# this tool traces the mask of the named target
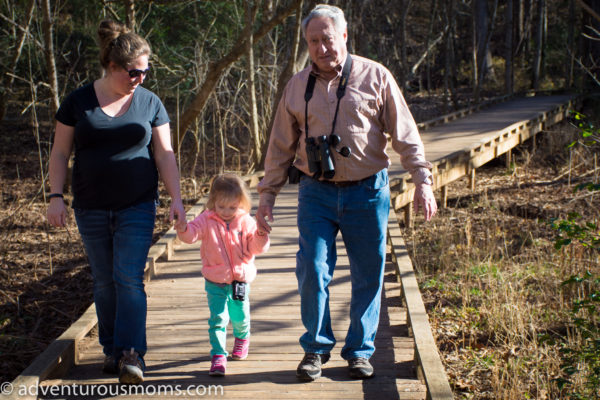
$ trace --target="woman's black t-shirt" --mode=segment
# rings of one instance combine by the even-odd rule
[[[152,128],[169,122],[169,117],[160,99],[152,92],[140,86],[136,88],[129,108],[125,114],[117,117],[111,117],[104,113],[98,102],[92,82],[72,92],[62,103],[56,115],[56,119],[63,124],[74,127],[74,163],[72,180],[73,208],[92,209],[118,210],[143,202],[158,199],[158,173],[151,149]]]

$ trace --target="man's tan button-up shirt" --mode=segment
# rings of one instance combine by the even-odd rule
[[[393,149],[400,155],[403,168],[409,171],[416,183],[422,183],[430,174],[431,164],[426,161],[422,142],[414,119],[398,86],[390,72],[380,64],[352,54],[353,63],[345,94],[340,102],[335,131],[342,139],[338,147],[348,146],[352,154],[346,158],[332,151],[335,165],[335,175],[332,181],[348,181],[361,180],[389,166],[391,162],[386,152],[387,134],[391,136]],[[311,71],[317,74],[313,96],[308,104],[308,124],[309,136],[328,136],[331,132],[337,101],[336,93],[341,75],[341,66],[336,77],[329,81],[318,77],[317,67],[312,65],[292,77],[287,84],[277,109],[265,162],[265,175],[258,187],[260,195],[259,205],[273,206],[276,196],[287,179],[287,169],[292,163],[303,172],[310,175],[305,148],[305,102],[304,97],[308,77]]]

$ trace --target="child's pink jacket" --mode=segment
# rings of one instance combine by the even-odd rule
[[[234,280],[250,283],[256,276],[256,268],[254,264],[254,256],[267,251],[269,244],[268,234],[261,236],[257,234],[257,223],[247,212],[240,212],[228,224],[224,221],[212,210],[206,210],[189,223],[185,232],[178,232],[178,236],[184,243],[193,243],[201,239],[200,251],[203,264],[202,275],[208,280],[215,283],[230,283]]]

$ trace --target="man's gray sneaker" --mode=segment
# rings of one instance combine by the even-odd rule
[[[296,373],[297,378],[304,381],[313,381],[321,376],[321,369],[322,365],[328,361],[330,357],[330,353],[323,354],[309,353],[305,353],[304,357],[298,366]]]
[[[359,357],[348,360],[348,364],[349,374],[351,378],[358,379],[366,379],[372,377],[374,373],[374,370],[368,359]]]

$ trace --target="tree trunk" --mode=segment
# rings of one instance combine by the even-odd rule
[[[248,79],[247,83],[250,119],[250,131],[254,147],[254,152],[253,157],[255,166],[259,164],[261,159],[261,154],[262,142],[258,124],[258,116],[256,94],[253,45],[254,45],[253,36],[253,25],[257,8],[251,1],[245,1],[246,24],[245,31],[248,39],[247,44],[247,71]]]
[[[543,29],[544,25],[543,23],[544,19],[545,7],[545,0],[538,0],[537,26],[536,33],[535,53],[532,74],[533,72],[532,81],[532,85],[533,89],[537,91],[539,89],[541,77],[541,69],[543,49],[544,44],[543,41],[544,34]]]
[[[25,19],[23,29],[17,30],[18,31],[13,54],[2,80],[2,86],[3,90],[0,94],[0,121],[2,121],[6,115],[7,103],[12,91],[12,86],[14,82],[14,76],[16,69],[23,47],[33,15],[33,13],[35,6],[35,0],[30,0],[28,6]]]
[[[48,78],[51,94],[51,111],[53,116],[56,113],[59,107],[58,84],[56,65],[54,56],[53,37],[53,22],[51,18],[51,13],[50,0],[42,0],[43,18],[44,46],[44,52],[47,68]]]
[[[180,128],[180,132],[185,133],[205,106],[207,101],[217,84],[219,80],[229,66],[238,60],[245,54],[248,38],[242,35],[234,43],[238,43],[224,56],[219,60],[213,62],[208,66],[204,81],[195,95],[189,106],[183,113],[180,119],[181,123]],[[303,0],[294,0],[278,11],[271,19],[264,23],[254,32],[253,36],[255,43],[261,39],[272,29],[279,24],[293,12]],[[177,143],[176,148],[179,148],[180,143]]]
[[[302,33],[301,28],[303,1],[300,1],[296,10],[296,22],[294,26],[294,32],[293,41],[287,63],[279,75],[276,94],[273,100],[273,111],[266,131],[268,136],[264,142],[261,151],[262,157],[258,165],[260,169],[264,168],[264,160],[268,146],[271,131],[279,102],[282,96],[286,83],[297,71],[297,65],[298,53],[301,41]],[[314,1],[309,5],[314,6]]]
[[[567,74],[566,85],[567,88],[572,88],[574,85],[574,74],[575,52],[575,41],[574,43],[575,32],[574,34],[576,21],[575,14],[575,0],[569,0],[569,15],[568,20],[569,22],[567,56],[569,61],[567,65],[566,76]]]
[[[429,55],[430,51],[434,48],[438,41],[442,39],[444,35],[440,35],[436,40],[432,39],[434,27],[437,15],[437,0],[431,0],[431,18],[429,24],[427,38],[427,49],[425,61],[426,63],[426,79],[427,85],[426,85],[428,93],[430,93],[432,89],[431,80],[431,64]],[[434,44],[432,47],[432,41],[433,40]],[[447,26],[444,30],[447,31]]]
[[[479,102],[480,91],[479,74],[478,48],[478,25],[477,4],[479,0],[474,0],[473,3],[472,33],[472,68],[473,90],[474,90],[473,94],[474,102],[477,103]]]
[[[124,3],[126,15],[126,26],[133,31],[135,31],[136,20],[135,15],[135,0],[124,0]]]
[[[489,44],[496,15],[498,1],[494,0],[494,6],[491,19],[489,15],[487,0],[475,0],[473,4],[474,9],[473,13],[474,19],[474,38],[476,51],[474,51],[474,71],[477,75],[475,78],[474,92],[475,102],[479,102],[480,93],[485,77],[493,75],[492,60]]]
[[[513,0],[506,0],[505,19],[505,91],[507,95],[512,95],[514,91],[513,55],[513,34],[514,30],[513,23]]]
[[[408,70],[408,58],[407,54],[406,31],[406,22],[410,6],[411,0],[400,0],[399,5],[401,12],[401,16],[399,26],[399,31],[401,52],[400,85],[402,91],[404,92],[407,86]]]
[[[452,100],[454,108],[456,108],[455,79],[456,75],[455,68],[454,46],[455,24],[455,5],[454,0],[449,0],[446,4],[445,20],[448,27],[448,33],[446,36],[444,78],[444,96],[446,100],[444,104],[445,106],[445,113],[449,112],[447,106],[450,100]]]

